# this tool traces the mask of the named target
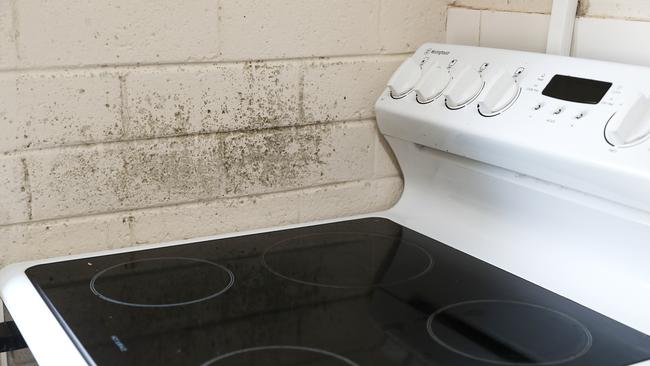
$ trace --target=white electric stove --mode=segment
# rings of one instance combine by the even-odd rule
[[[191,365],[575,365],[602,366],[650,365],[650,98],[650,69],[610,63],[530,53],[427,43],[399,67],[376,104],[378,124],[396,155],[405,177],[404,193],[397,204],[387,211],[331,220],[10,265],[0,272],[0,295],[39,365],[125,365],[148,364]]]

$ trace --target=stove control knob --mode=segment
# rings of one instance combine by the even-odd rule
[[[650,100],[639,93],[628,100],[624,105],[623,109],[613,115],[605,127],[605,137],[608,143],[614,146],[622,147],[632,145],[641,141],[650,136]]]
[[[478,109],[480,114],[487,117],[494,116],[504,111],[514,103],[520,93],[520,89],[517,78],[520,74],[512,74],[508,73],[501,69],[497,74],[494,82],[489,88],[484,98],[478,104]]]
[[[402,63],[392,76],[388,82],[388,86],[391,96],[396,99],[405,97],[414,88],[421,76],[421,70],[419,64],[412,58],[408,58]]]
[[[448,90],[445,96],[445,103],[449,109],[460,109],[474,100],[480,93],[483,88],[484,83],[480,73],[468,65],[463,68],[454,78],[451,82]]]
[[[415,89],[417,101],[421,103],[427,103],[431,102],[439,97],[448,85],[450,81],[449,69],[441,67],[437,62],[428,69],[418,83]]]

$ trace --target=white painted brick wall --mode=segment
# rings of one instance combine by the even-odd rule
[[[12,11],[12,5],[10,1],[1,1],[0,4],[0,70],[16,68],[16,51]]]
[[[0,103],[0,116],[5,115],[8,119],[3,119],[0,124],[11,142],[2,145],[0,151],[86,143],[119,139],[121,134],[121,114],[120,85],[117,73],[104,71],[93,72],[82,71],[8,73],[0,76],[0,87],[3,99]]]
[[[14,157],[0,157],[0,221],[4,223],[23,222],[29,220],[31,215],[28,210],[28,188],[25,183],[24,163],[20,158]]]
[[[150,0],[117,0],[89,2],[85,0],[13,0],[19,66],[34,67],[126,64],[172,62],[183,62],[195,60],[214,60],[219,56],[218,6],[215,0],[170,1]]]
[[[325,54],[332,55],[374,54],[380,47],[380,37],[377,30],[379,23],[379,0],[311,0],[307,2],[303,0],[278,0],[268,1],[246,0],[222,0],[220,6],[221,58],[228,60],[312,57]]]
[[[370,118],[374,117],[374,103],[377,97],[383,90],[386,82],[393,72],[407,56],[396,56],[376,58],[340,59],[339,58],[314,61],[306,65],[304,80],[304,120],[311,123]]]
[[[373,104],[396,65],[423,42],[444,40],[446,9],[451,0],[309,0],[200,0],[188,2],[111,0],[94,3],[80,0],[13,0],[0,3],[0,266],[11,262],[215,234],[380,210],[394,204],[401,192],[402,181],[392,153],[378,133],[374,119]]]
[[[445,21],[439,21],[445,19],[447,6],[451,0],[381,0],[380,19],[380,35],[382,51],[388,53],[408,52],[433,39],[444,39],[445,29]]]

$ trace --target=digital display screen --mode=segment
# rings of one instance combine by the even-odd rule
[[[610,88],[613,83],[589,79],[586,79],[563,75],[555,75],[546,86],[542,93],[543,95],[568,101],[589,104],[598,104]]]

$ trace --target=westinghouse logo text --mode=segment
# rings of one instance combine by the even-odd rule
[[[450,53],[449,51],[439,50],[429,50],[429,52],[427,53],[438,55],[449,55]]]

